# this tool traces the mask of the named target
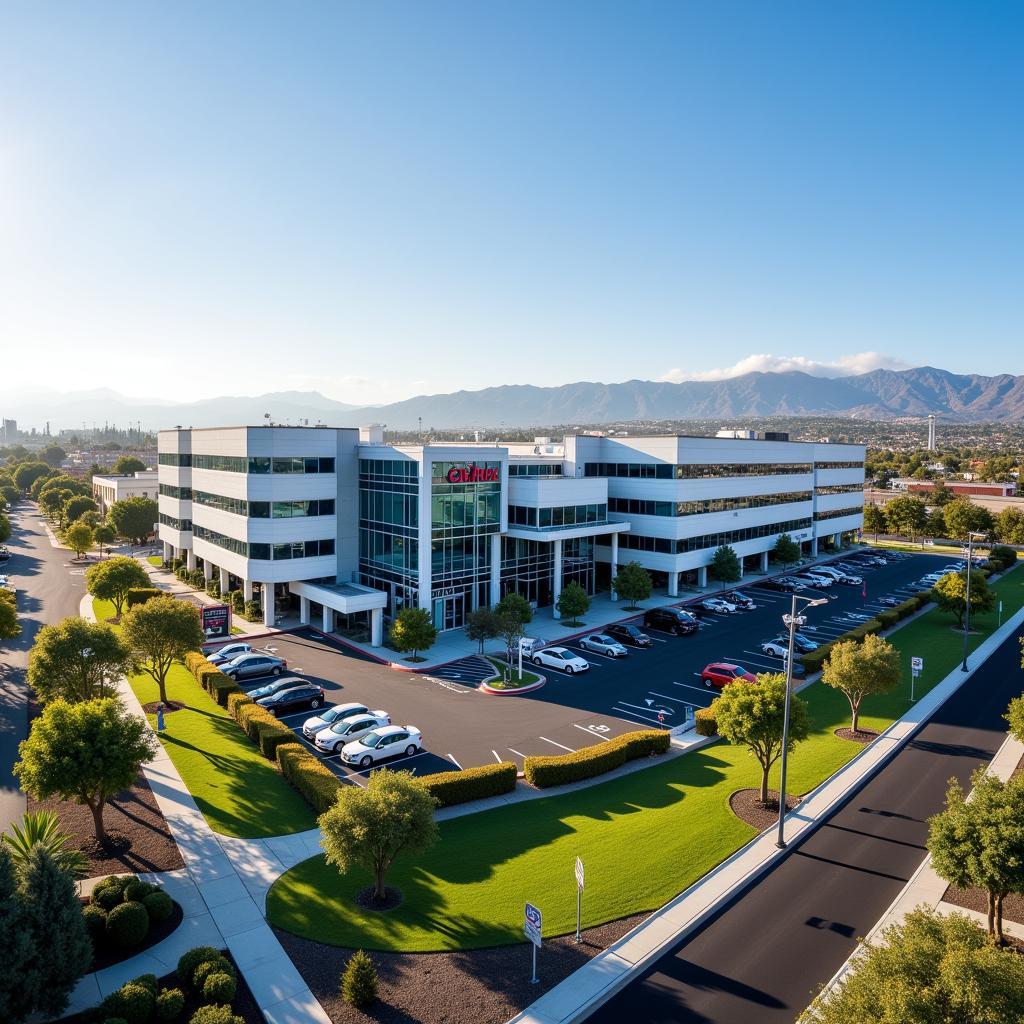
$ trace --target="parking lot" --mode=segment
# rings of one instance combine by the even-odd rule
[[[699,675],[706,664],[718,661],[737,663],[754,673],[783,670],[783,661],[762,652],[761,644],[783,633],[782,615],[790,609],[790,595],[766,589],[753,580],[741,587],[756,603],[753,609],[732,614],[703,612],[699,632],[682,638],[647,630],[654,643],[649,649],[631,649],[628,657],[616,659],[584,650],[574,641],[564,645],[590,663],[589,671],[571,676],[545,665],[546,686],[522,696],[491,696],[475,688],[488,669],[482,658],[468,657],[430,673],[392,670],[310,629],[281,634],[266,640],[266,649],[288,660],[288,672],[317,682],[325,691],[327,705],[356,701],[386,711],[395,725],[416,725],[423,733],[423,753],[396,759],[398,766],[420,774],[450,771],[501,760],[514,760],[521,766],[525,756],[570,752],[637,728],[669,728],[683,723],[688,709],[706,707],[718,692],[704,688]],[[829,597],[829,604],[807,610],[808,624],[802,631],[812,640],[830,641],[884,608],[883,599],[903,600],[917,591],[916,581],[929,570],[954,560],[947,555],[914,554],[906,559],[863,570],[865,596],[861,588],[836,585],[824,591],[803,591],[802,596]],[[341,777],[360,785],[371,769],[360,771],[346,767],[336,754],[323,759]],[[312,711],[282,715],[282,721],[298,729]],[[244,689],[254,689],[261,681],[245,682]],[[641,625],[641,615],[629,620]]]

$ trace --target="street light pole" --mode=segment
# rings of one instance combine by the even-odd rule
[[[982,537],[984,534],[968,531],[968,558],[966,570],[965,619],[963,646],[963,653],[961,671],[968,672],[968,647],[969,643],[971,579],[973,567],[973,541],[975,536]]]

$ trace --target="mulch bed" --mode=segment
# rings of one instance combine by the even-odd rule
[[[768,801],[765,805],[760,802],[760,789],[749,788],[734,792],[729,799],[730,808],[736,816],[759,831],[763,831],[777,823],[779,810],[779,793],[773,790],[768,790]],[[799,804],[800,798],[794,795],[788,795],[786,802],[787,810],[792,810]]]
[[[502,1024],[649,916],[642,913],[584,931],[578,945],[572,935],[545,941],[537,956],[538,985],[530,985],[531,947],[525,944],[459,952],[407,954],[368,952],[379,974],[379,999],[364,1012],[343,1002],[339,989],[340,976],[354,949],[324,945],[274,928],[275,934],[334,1024]]]
[[[183,920],[183,911],[179,904],[172,900],[172,915],[165,921],[151,924],[145,940],[140,945],[125,949],[109,946],[96,950],[94,945],[94,956],[89,972],[97,971],[121,962],[150,948],[173,933]],[[89,900],[81,900],[84,907]]]
[[[944,901],[957,906],[987,914],[988,910],[987,895],[984,890],[974,888],[960,889],[949,885],[942,898]],[[1011,894],[1003,900],[1003,919],[1024,925],[1024,896],[1017,894]]]
[[[841,739],[847,740],[866,745],[878,737],[879,733],[873,730],[858,729],[856,732],[849,728],[835,729],[834,734]]]
[[[355,900],[358,906],[364,910],[376,912],[386,912],[397,908],[403,901],[403,895],[399,889],[388,886],[384,886],[384,897],[380,899],[374,897],[374,888],[370,886],[360,891],[357,895]]]
[[[169,700],[163,703],[165,716],[166,715],[186,707],[184,703]],[[156,714],[161,701],[154,701],[148,702],[142,705],[143,709],[149,714]]]

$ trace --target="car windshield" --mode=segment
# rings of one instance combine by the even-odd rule
[[[368,747],[376,747],[382,739],[382,736],[376,732],[370,732],[361,739],[362,744]]]
[[[746,670],[740,666],[735,666],[732,670],[732,674],[736,677],[741,677],[747,674]]]

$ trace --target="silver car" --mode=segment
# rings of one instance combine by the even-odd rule
[[[616,658],[628,656],[627,648],[606,634],[593,634],[579,641],[579,646],[587,650]]]
[[[236,681],[263,677],[269,675],[280,676],[287,667],[287,660],[265,653],[251,652],[239,656],[230,662],[220,666],[222,672],[230,678]]]

